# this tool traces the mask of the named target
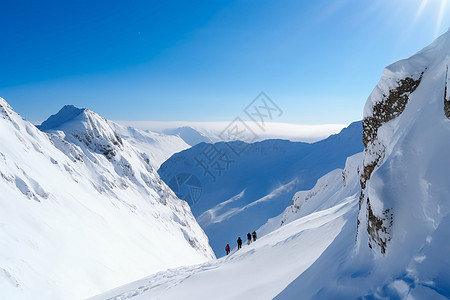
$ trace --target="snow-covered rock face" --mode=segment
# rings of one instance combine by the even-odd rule
[[[83,109],[77,108],[71,105],[66,105],[56,114],[51,116],[38,127],[40,129],[46,132],[55,134],[72,143],[77,145],[84,144],[93,152],[104,154],[107,158],[112,159],[124,148],[123,138],[137,150],[145,154],[145,158],[154,169],[158,169],[162,163],[175,153],[182,151],[190,147],[181,137],[148,131],[144,131],[131,127],[126,127],[106,119],[96,113],[84,108]]]
[[[85,144],[91,150],[95,152],[104,154],[107,158],[113,158],[123,145],[122,139],[109,123],[109,121],[95,113],[87,109],[80,109],[70,105],[66,105],[55,115],[53,115],[40,126],[37,128],[49,132],[57,130],[64,131],[66,134],[66,139],[73,141],[73,138],[80,142]]]
[[[403,205],[421,211],[430,196],[429,188],[438,184],[424,177],[420,172],[441,172],[439,168],[432,167],[429,155],[437,159],[444,155],[449,124],[446,120],[450,114],[446,90],[447,82],[447,68],[450,52],[450,34],[448,33],[439,38],[429,46],[411,57],[393,64],[385,69],[381,79],[368,99],[365,107],[363,125],[363,141],[365,146],[363,171],[360,178],[361,191],[359,203],[358,234],[367,233],[369,247],[380,253],[386,253],[394,236],[402,231],[398,226],[406,209]],[[435,209],[441,206],[442,199],[434,198]],[[449,159],[444,159],[440,163],[445,166]],[[412,190],[418,192],[413,195]]]
[[[6,299],[81,299],[160,270],[182,265],[199,263],[215,257],[206,236],[197,223],[185,201],[179,200],[169,188],[163,183],[150,163],[148,154],[142,152],[119,135],[115,124],[88,110],[67,106],[40,126],[43,132],[16,114],[6,102],[0,97],[0,297]]]
[[[450,100],[448,96],[448,66],[447,64],[446,71],[446,79],[445,83],[444,98],[444,112],[446,116],[446,117],[450,119]]]
[[[392,225],[392,214],[389,207],[383,211],[382,216],[378,216],[373,213],[369,197],[365,196],[364,192],[367,182],[375,168],[383,158],[385,154],[385,144],[378,137],[378,129],[386,123],[398,117],[404,110],[409,101],[409,97],[419,85],[423,75],[423,71],[418,78],[414,79],[417,74],[398,79],[388,91],[382,91],[381,100],[375,102],[369,115],[365,116],[363,122],[363,142],[365,146],[365,153],[367,154],[365,158],[363,171],[360,182],[362,191],[361,190],[359,206],[361,208],[362,201],[366,201],[368,221],[367,230],[370,236],[369,246],[372,248],[373,243],[377,244],[381,249],[381,253],[385,253],[387,242],[391,240],[390,233],[390,229]],[[370,97],[379,97],[379,89]]]

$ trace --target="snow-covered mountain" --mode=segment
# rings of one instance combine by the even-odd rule
[[[206,236],[195,220],[186,202],[179,200],[161,180],[150,162],[150,155],[139,150],[121,136],[115,124],[88,110],[67,106],[40,126],[44,133],[15,113],[5,100],[0,98],[0,252],[0,299],[77,299],[84,298],[148,274],[172,267],[203,262],[214,257]]]
[[[140,130],[133,127],[125,126],[109,121],[108,123],[111,128],[120,138],[125,140],[140,151],[148,155],[152,167],[158,169],[162,163],[175,153],[182,151],[190,147],[190,145],[185,142],[183,138],[174,134],[166,134]],[[60,126],[68,119],[75,118],[80,114],[81,110],[70,105],[67,105],[58,112],[58,114],[52,116],[38,127],[43,130],[51,130]],[[95,131],[95,128],[90,129]]]
[[[364,112],[363,130],[364,152],[349,158],[344,170],[335,170],[321,178],[311,190],[296,193],[291,206],[259,230],[268,233],[252,244],[234,252],[229,256],[205,264],[162,272],[109,292],[96,298],[103,299],[113,296],[121,296],[133,299],[173,299],[182,295],[183,299],[213,298],[218,299],[254,298],[259,299],[450,299],[450,187],[449,183],[450,173],[450,103],[448,87],[448,66],[450,55],[450,31],[411,57],[388,66],[368,100]]]
[[[194,146],[198,144],[203,142],[208,143],[212,142],[212,140],[200,132],[188,126],[184,126],[174,129],[170,129],[164,130],[164,133],[168,135],[178,136],[191,146]]]
[[[295,191],[311,188],[320,177],[332,170],[344,166],[347,157],[363,150],[361,122],[355,122],[337,134],[319,142],[311,143],[292,142],[284,140],[268,140],[251,144],[239,142],[222,142],[211,144],[200,144],[174,155],[160,167],[158,171],[161,177],[180,198],[187,200],[200,225],[204,229],[217,256],[225,255],[224,247],[228,243],[235,243],[238,236],[242,237],[263,225],[267,220],[280,214],[290,203]],[[236,151],[246,149],[237,156]],[[214,162],[209,158],[215,158]]]
[[[292,141],[311,142],[316,142],[324,139],[333,134],[338,133],[349,124],[323,124],[311,125],[276,122],[264,122],[264,129],[262,130],[259,123],[252,121],[241,121],[250,130],[241,132],[240,139],[247,140],[261,141],[269,139],[283,139]],[[230,126],[231,121],[201,122],[175,121],[114,121],[121,125],[136,128],[145,131],[168,134],[177,136],[186,137],[185,141],[193,147],[195,143],[204,142],[212,142],[229,141],[224,133],[226,128]]]

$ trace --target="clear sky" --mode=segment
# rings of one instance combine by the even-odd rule
[[[347,123],[362,118],[362,110],[366,99],[378,81],[384,67],[419,50],[448,29],[450,22],[450,4],[445,0],[332,0],[224,1],[214,0],[196,1],[103,0],[49,1],[0,0],[0,96],[6,99],[16,111],[31,121],[42,121],[66,104],[89,108],[112,120],[197,121],[228,121],[241,114],[244,107],[263,90],[285,111],[278,121],[304,124]]]

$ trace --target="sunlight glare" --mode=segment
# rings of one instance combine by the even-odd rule
[[[438,36],[440,28],[441,28],[443,19],[446,6],[447,2],[447,0],[441,0],[439,11],[438,13],[438,17],[436,23],[435,32],[434,34],[435,38]]]
[[[423,2],[422,0],[419,8],[414,19],[413,23],[417,23],[416,22],[420,17],[427,4],[430,1],[428,0],[423,0]]]

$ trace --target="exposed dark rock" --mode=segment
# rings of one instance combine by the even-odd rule
[[[369,180],[371,175],[373,171],[377,165],[380,159],[379,157],[378,159],[368,165],[365,165],[363,169],[363,173],[360,176],[361,194],[360,193],[359,204],[359,209],[361,209],[363,198],[364,200],[364,191],[366,186],[366,182]]]
[[[121,137],[116,133],[114,134],[115,136],[115,140],[113,140],[113,144],[117,146],[120,144],[122,146],[123,146],[123,142]]]
[[[391,209],[387,209],[383,212],[383,216],[379,217],[374,214],[371,206],[369,198],[367,198],[367,216],[368,220],[367,225],[367,231],[370,237],[369,242],[369,247],[373,249],[372,242],[375,242],[380,248],[382,254],[386,253],[387,244],[391,239],[390,234],[390,230],[393,224],[393,213],[391,213]]]
[[[11,109],[12,108],[8,105],[6,105],[6,108],[4,107],[2,103],[0,103],[0,116],[4,119],[8,119],[6,120],[12,121],[12,120],[7,110],[7,109]]]
[[[367,183],[373,172],[385,155],[385,147],[378,139],[378,129],[384,124],[398,117],[404,110],[409,100],[409,96],[420,84],[423,75],[423,71],[417,81],[411,77],[407,77],[398,81],[396,88],[390,90],[388,95],[383,95],[383,99],[374,105],[372,115],[363,119],[363,141],[365,148],[365,154],[369,157],[368,162],[363,164],[363,171],[360,175],[361,194],[359,200],[359,209],[361,210],[362,204],[365,198],[367,205],[367,231],[369,235],[369,247],[373,248],[374,244],[378,245],[382,254],[386,253],[387,243],[391,240],[390,231],[393,221],[393,215],[390,209],[385,210],[382,216],[374,215],[369,198],[365,196],[365,191]],[[360,220],[357,221],[358,231],[359,233]]]
[[[78,140],[83,143],[88,147],[96,152],[102,153],[104,155],[109,159],[112,159],[117,153],[115,147],[119,147],[123,146],[123,142],[121,138],[116,134],[115,134],[114,138],[110,138],[110,141],[104,138],[90,130],[88,130],[87,133],[77,134],[76,132],[71,134]]]
[[[398,84],[397,88],[390,90],[388,96],[384,95],[384,99],[374,105],[372,116],[364,118],[363,123],[363,142],[366,148],[369,143],[377,138],[378,128],[385,123],[399,116],[404,110],[409,100],[409,96],[419,85],[422,78],[423,72],[417,81],[411,77],[407,77],[397,82]]]
[[[447,98],[447,88],[448,82],[448,67],[447,65],[446,73],[446,77],[444,93],[444,112],[447,118],[450,118],[450,99]]]

